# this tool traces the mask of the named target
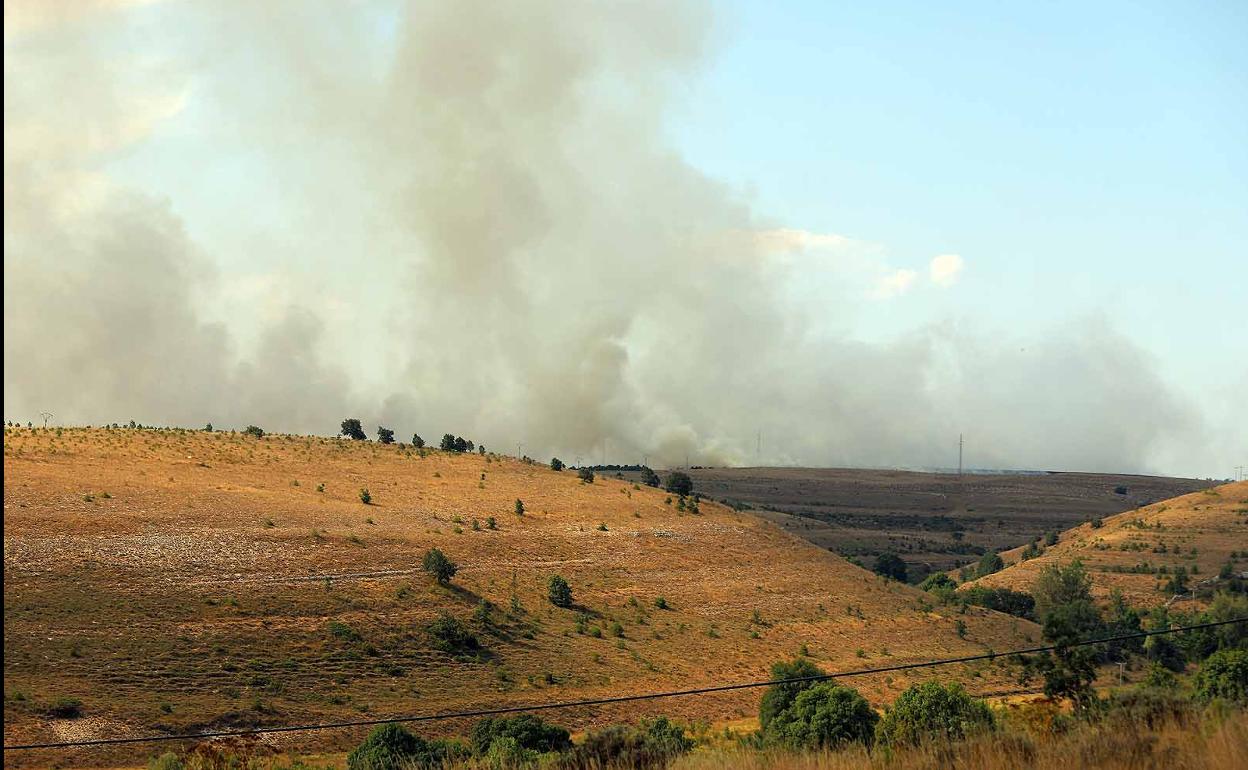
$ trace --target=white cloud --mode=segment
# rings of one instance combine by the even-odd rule
[[[943,254],[935,257],[931,260],[929,269],[930,273],[930,280],[937,285],[946,287],[954,284],[964,267],[964,260],[959,254]]]
[[[869,296],[875,299],[889,299],[906,293],[915,281],[918,275],[917,271],[906,269],[897,269],[886,272],[876,283]]]

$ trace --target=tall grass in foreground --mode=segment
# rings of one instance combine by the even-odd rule
[[[1025,768],[1032,770],[1241,770],[1248,767],[1248,714],[1239,710],[1221,717],[1195,715],[1175,718],[1152,726],[1124,717],[1074,727],[1063,733],[1041,734],[1012,728],[959,742],[935,744],[889,752],[855,747],[833,752],[795,753],[746,749],[694,753],[674,761],[668,770],[931,770],[1010,770]]]

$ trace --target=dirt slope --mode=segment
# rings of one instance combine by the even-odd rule
[[[6,429],[4,441],[5,743],[242,725],[272,725],[627,693],[763,678],[770,663],[806,647],[830,671],[1012,647],[1037,636],[1032,625],[982,610],[954,616],[922,612],[916,590],[880,579],[755,517],[705,502],[697,515],[679,511],[663,492],[608,478],[584,485],[572,473],[493,456],[457,455],[325,438],[168,431]],[[555,719],[576,728],[651,712],[712,721],[755,713],[757,690],[562,713]],[[470,624],[486,649],[479,659],[458,659],[433,647],[424,626],[445,611]],[[150,754],[151,748],[123,748],[57,755],[6,753],[5,765],[120,763]],[[451,589],[439,587],[419,572],[421,555],[435,545],[461,565]],[[339,749],[359,739],[360,730],[265,739],[279,748]],[[1007,672],[996,664],[949,672],[985,694],[1014,686]],[[897,676],[854,680],[876,702],[889,701],[910,680]],[[555,572],[568,578],[578,608],[558,609],[546,601],[546,583]],[[82,719],[49,718],[46,707],[61,697],[82,700]],[[473,616],[482,599],[494,604],[486,619]],[[367,487],[374,504],[362,505],[358,490]],[[528,512],[514,514],[517,497]]]
[[[1103,597],[1116,587],[1135,605],[1146,607],[1164,603],[1173,595],[1161,589],[1180,565],[1190,574],[1189,582],[1192,586],[1215,579],[1220,569],[1230,561],[1236,574],[1248,569],[1248,482],[1236,482],[1178,497],[1103,519],[1099,528],[1087,523],[1062,533],[1058,543],[1049,547],[1039,556],[1021,562],[1022,547],[1001,554],[1008,567],[975,582],[1029,591],[1043,567],[1079,559],[1093,572],[1094,592]]]

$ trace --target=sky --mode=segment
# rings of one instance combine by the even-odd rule
[[[534,454],[626,461],[949,467],[964,433],[972,466],[1232,476],[1248,459],[1248,326],[1242,306],[1248,271],[1248,10],[1243,3],[647,3],[598,5],[351,1],[333,5],[77,0],[5,3],[5,418],[27,420],[45,409],[65,423],[262,424],[270,429],[330,433],[346,415],[435,438],[446,430]]]

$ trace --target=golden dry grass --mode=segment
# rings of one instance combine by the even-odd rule
[[[978,580],[978,584],[1030,591],[1043,567],[1079,559],[1092,571],[1094,594],[1103,598],[1116,588],[1136,606],[1147,607],[1166,602],[1171,596],[1160,589],[1167,575],[1111,571],[1147,564],[1154,568],[1165,566],[1171,574],[1179,565],[1194,573],[1188,581],[1192,586],[1215,577],[1222,566],[1231,560],[1237,572],[1248,569],[1248,482],[1236,482],[1175,498],[1106,518],[1099,529],[1087,523],[1062,533],[1058,543],[1047,548],[1041,556],[1020,562],[1022,547],[1002,553],[1007,568]]]
[[[1224,718],[1180,720],[1151,728],[1120,718],[1098,725],[1081,726],[1064,733],[1035,735],[1015,729],[963,742],[899,750],[894,753],[857,748],[834,752],[812,753],[763,752],[748,750],[693,753],[675,762],[669,770],[899,770],[946,770],[953,767],[962,770],[1078,770],[1240,770],[1248,765],[1248,715],[1241,711]]]
[[[406,447],[298,436],[249,437],[188,431],[6,429],[4,443],[5,742],[47,740],[258,724],[271,725],[633,693],[764,678],[770,663],[806,647],[820,665],[835,670],[1008,649],[1039,638],[1034,625],[983,610],[925,612],[915,589],[880,579],[747,514],[705,502],[698,516],[679,512],[663,492],[609,479],[582,485],[573,474],[499,457],[418,454]],[[576,729],[653,712],[716,722],[754,714],[758,690],[560,713],[554,718]],[[422,627],[442,611],[467,620],[481,598],[496,604],[495,632],[479,631],[490,653],[480,661],[461,661],[430,648]],[[151,753],[149,746],[85,752],[6,754],[5,765],[128,763]],[[278,751],[340,750],[358,740],[362,730],[265,738]],[[975,691],[989,693],[1015,687],[1004,662],[948,670]],[[453,589],[439,588],[418,571],[422,553],[437,545],[462,566]],[[877,705],[888,702],[912,680],[899,674],[854,680]],[[568,578],[581,610],[557,609],[545,600],[545,583],[556,572]],[[48,719],[41,706],[60,697],[81,698],[86,716],[79,720]],[[328,633],[331,620],[351,627],[364,641],[347,642]],[[583,610],[603,637],[576,633],[576,617]],[[506,616],[513,590],[524,612]],[[363,486],[373,494],[373,506],[359,502]],[[524,499],[526,516],[512,512],[516,498]],[[954,632],[959,619],[967,625],[965,640]],[[446,732],[462,732],[466,725],[443,724]],[[671,609],[653,606],[662,595]]]

